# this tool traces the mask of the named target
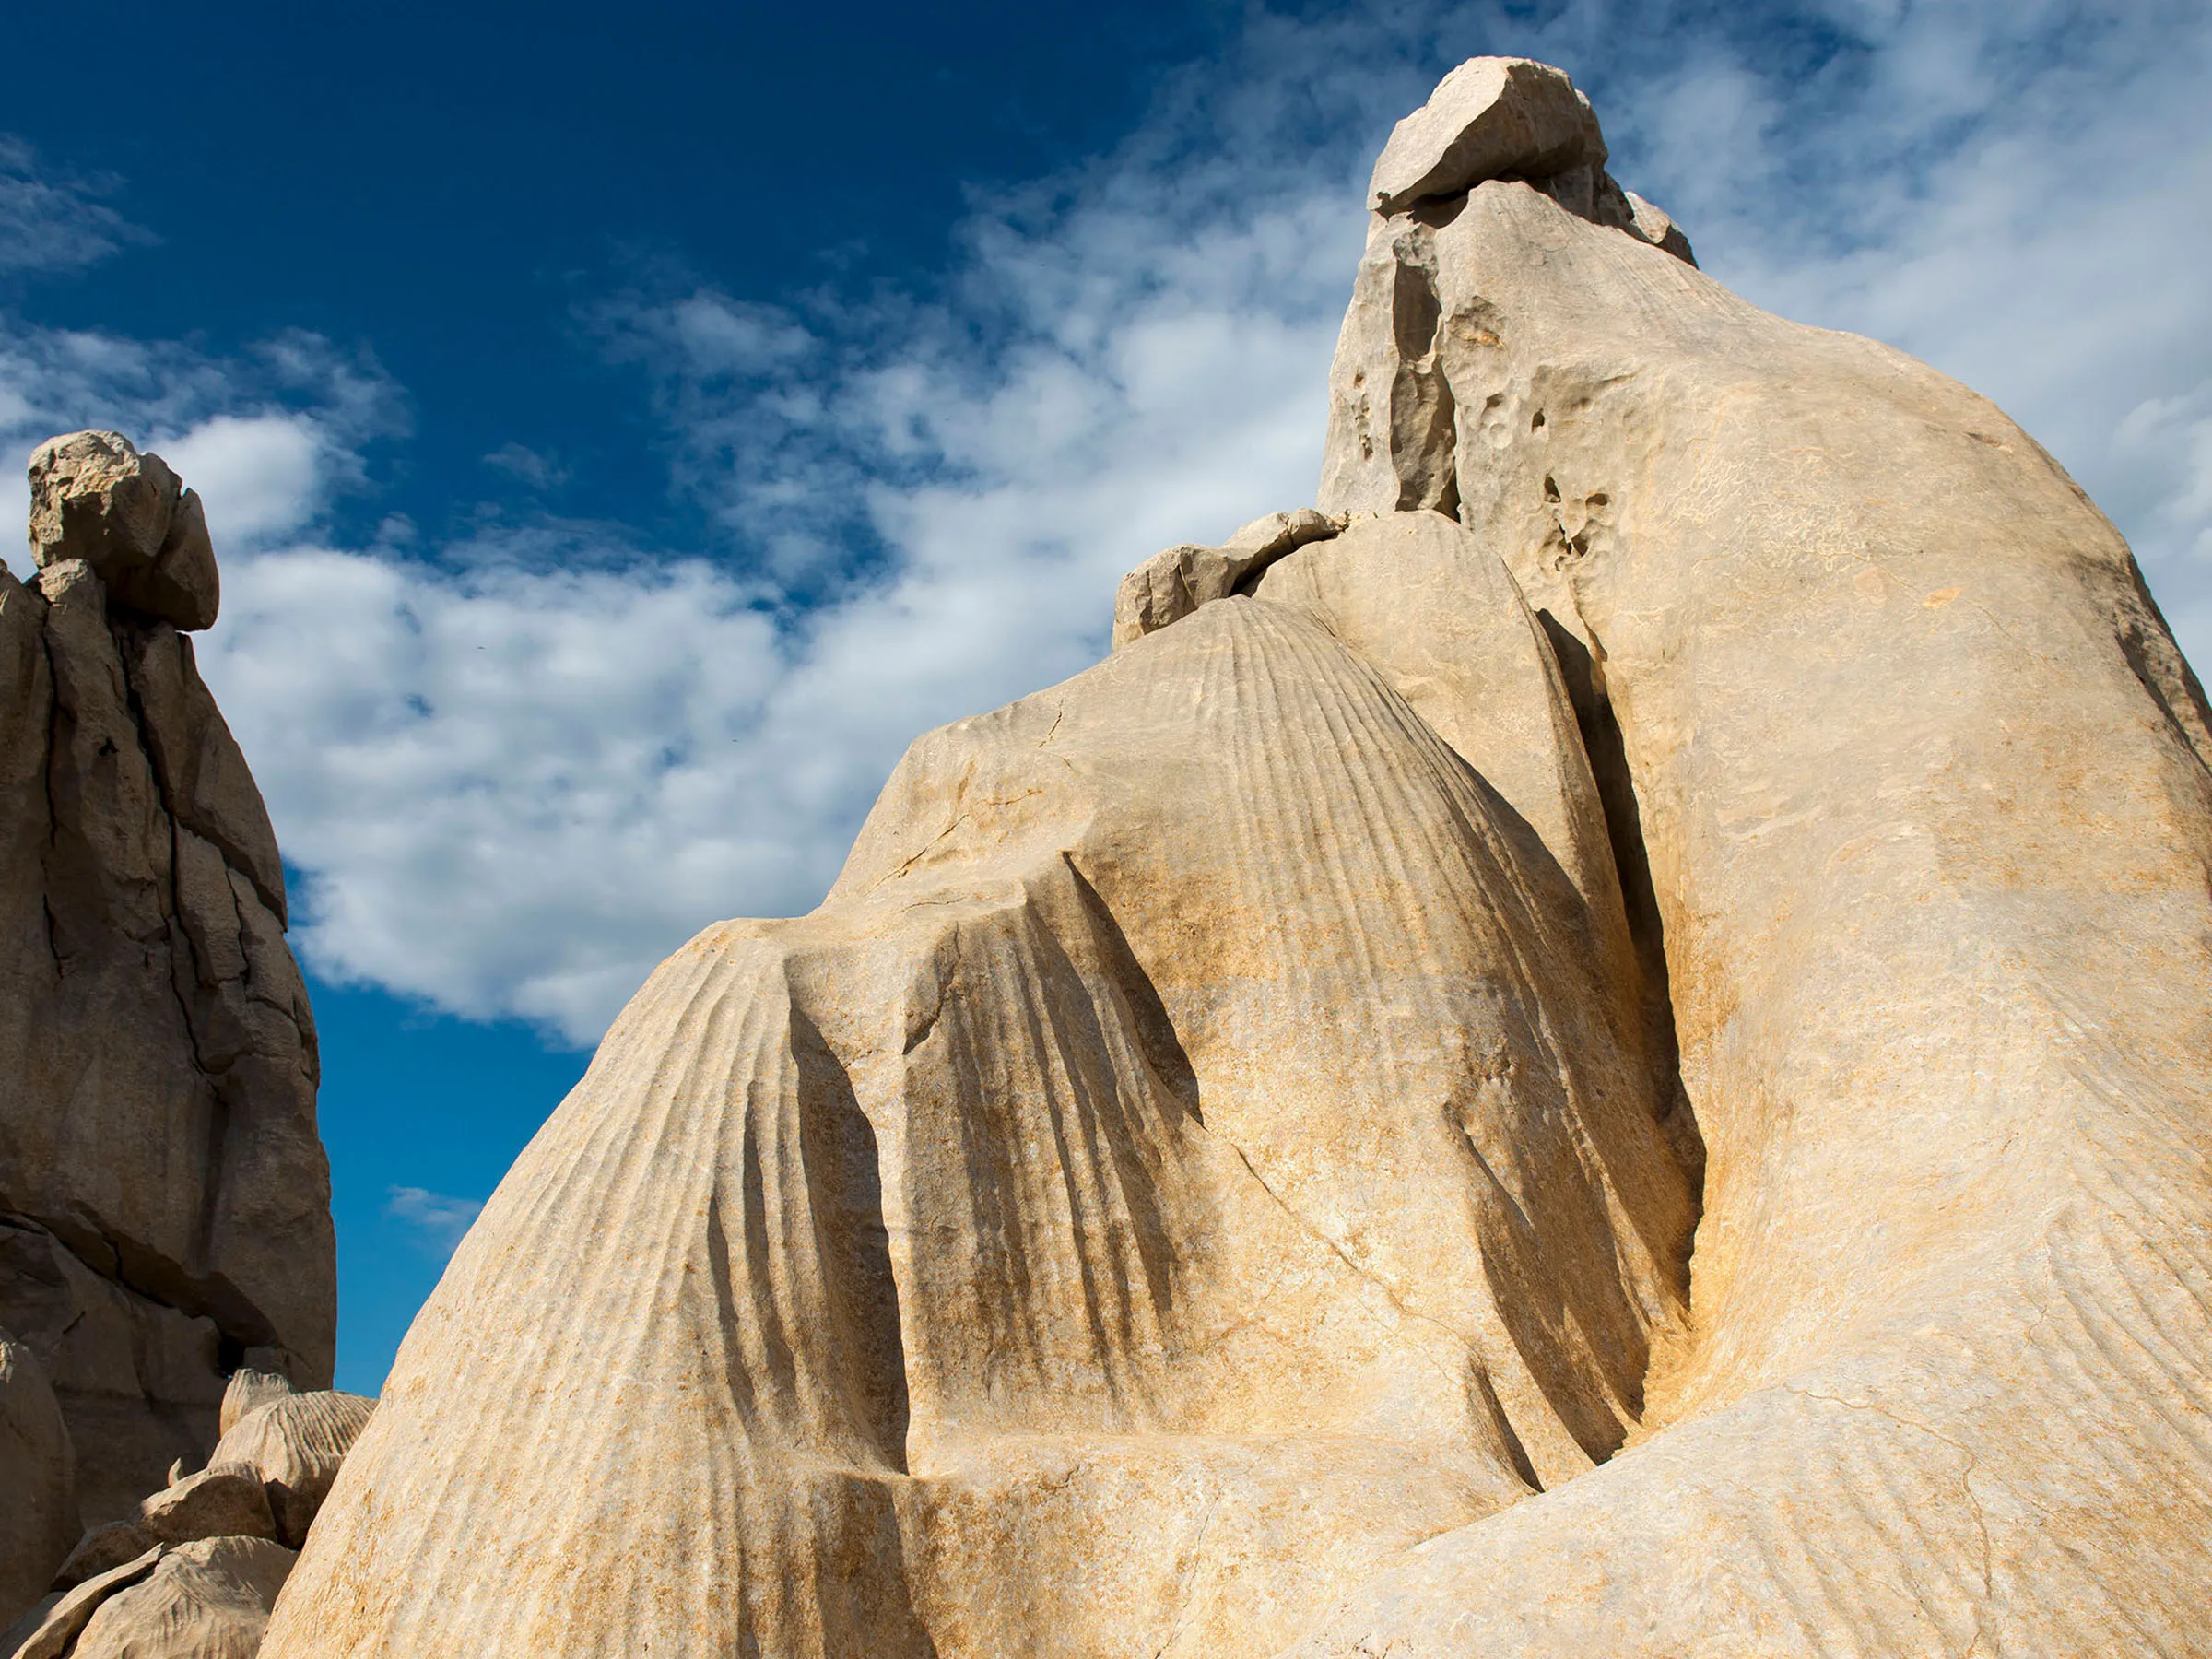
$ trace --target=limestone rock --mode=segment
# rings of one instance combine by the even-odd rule
[[[1461,194],[1481,181],[1506,177],[1544,178],[1579,169],[1600,169],[1608,157],[1597,120],[1588,101],[1562,71],[1530,60],[1479,56],[1463,64],[1445,77],[1425,105],[1397,124],[1371,174],[1369,205],[1382,214],[1400,214],[1422,200]]]
[[[34,534],[44,566],[28,584],[0,570],[0,967],[10,993],[0,1000],[0,1320],[39,1356],[77,1444],[80,1508],[88,1523],[126,1518],[176,1460],[196,1467],[216,1439],[225,1378],[247,1354],[309,1387],[328,1383],[335,1326],[335,1265],[326,1164],[314,1123],[317,1053],[303,985],[285,944],[283,868],[258,791],[194,665],[190,639],[138,602],[112,604],[100,567],[138,583],[147,550],[202,545],[196,502],[159,462],[118,440],[82,436],[41,447],[33,482]]]
[[[203,629],[214,624],[220,601],[218,571],[201,502],[157,454],[140,453],[122,434],[89,430],[51,440],[34,451],[29,468],[32,500],[29,535],[39,569],[79,559],[95,570],[118,605],[183,629]]]
[[[0,1328],[0,1621],[12,1622],[39,1598],[78,1531],[73,1444],[46,1376],[29,1348]]]
[[[347,1453],[374,1411],[376,1401],[340,1391],[283,1394],[247,1413],[221,1437],[210,1466],[250,1471],[265,1485],[276,1526],[276,1535],[296,1549],[304,1538]]]
[[[257,1408],[297,1392],[288,1379],[279,1373],[241,1367],[230,1376],[223,1395],[219,1411],[219,1431],[227,1436],[241,1419]]]
[[[1163,550],[1124,579],[1117,595],[1112,646],[1113,650],[1186,616],[1202,605],[1229,595],[1241,584],[1297,547],[1336,534],[1338,524],[1310,508],[1270,513],[1241,527],[1220,548],[1188,543]]]

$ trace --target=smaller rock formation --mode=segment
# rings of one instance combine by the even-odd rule
[[[79,559],[98,573],[114,602],[186,630],[206,629],[215,622],[220,599],[218,571],[201,502],[157,454],[139,454],[124,437],[108,432],[82,432],[47,442],[35,453],[29,470],[33,501],[29,533],[40,569]]]
[[[134,1519],[97,1525],[86,1534],[53,1576],[52,1594],[0,1639],[0,1659],[42,1654],[71,1659],[248,1659],[258,1648],[269,1611],[347,1453],[374,1410],[374,1400],[338,1392],[293,1394],[280,1379],[242,1370],[226,1403],[250,1406],[230,1423],[209,1467],[177,1478],[142,1501]]]
[[[156,1547],[63,1595],[15,1652],[15,1659],[251,1659],[257,1653],[271,1608],[296,1559],[295,1552],[264,1538],[225,1536]]]
[[[284,871],[261,794],[196,666],[188,632],[216,619],[219,585],[201,502],[163,462],[114,433],[83,432],[42,444],[29,463],[35,575],[26,582],[0,566],[0,1321],[38,1359],[76,1445],[77,1507],[87,1522],[124,1521],[172,1465],[199,1466],[216,1441],[226,1380],[243,1364],[312,1388],[329,1383],[335,1321],[335,1253],[326,1159],[315,1128],[318,1059],[307,994],[287,947]]]
[[[1507,177],[1544,179],[1579,170],[1603,168],[1608,152],[1592,105],[1562,71],[1530,60],[1479,56],[1466,61],[1444,78],[1426,104],[1397,123],[1370,177],[1369,206],[1379,214],[1399,214],[1426,200],[1453,196],[1486,180]]]
[[[215,1453],[216,1465],[249,1471],[265,1487],[279,1538],[296,1549],[302,1542],[346,1456],[374,1411],[375,1400],[347,1393],[329,1391],[283,1395],[245,1414],[223,1437]]]

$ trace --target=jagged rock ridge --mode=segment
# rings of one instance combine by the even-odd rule
[[[1696,270],[1677,230],[1611,181],[1594,116],[1557,70],[1477,59],[1393,135],[1332,380],[1328,453],[1315,511],[1157,558],[1124,583],[1110,660],[1061,686],[917,741],[813,915],[714,926],[662,966],[491,1202],[416,1326],[269,1626],[276,1659],[439,1652],[1422,1655],[2087,1654],[2200,1652],[2212,1550],[2212,769],[2206,707],[2119,537],[2050,458],[1989,404],[1896,351],[1766,316]]]

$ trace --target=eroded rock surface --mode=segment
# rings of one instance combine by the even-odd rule
[[[1604,972],[1602,931],[1560,862],[1302,593],[1295,605],[1231,595],[1135,641],[1066,685],[920,740],[885,793],[827,904],[807,919],[718,926],[669,960],[610,1034],[593,1070],[500,1189],[413,1331],[271,1625],[270,1653],[635,1651],[663,1630],[706,1653],[1266,1652],[1334,1604],[1383,1555],[1592,1468],[1632,1430],[1650,1347],[1678,1321],[1691,1194],[1663,1136],[1635,1000]],[[1527,710],[1459,729],[1479,752],[1490,730],[1572,730],[1558,677],[1532,673],[1492,688]],[[1483,594],[1530,661],[1543,639],[1495,559]],[[1339,575],[1341,604],[1388,568],[1365,559]]]
[[[179,629],[213,620],[216,574],[197,500],[164,465],[112,434],[86,433],[47,443],[34,456],[32,535],[39,569],[28,583],[0,569],[0,959],[8,989],[0,1014],[0,1320],[39,1356],[74,1435],[85,1520],[127,1517],[175,1461],[197,1467],[215,1441],[226,1376],[247,1360],[312,1387],[328,1383],[335,1327],[335,1271],[326,1165],[315,1125],[316,1050],[305,992],[286,945],[283,871],[260,795]]]
[[[1239,566],[1231,549],[1171,548],[1125,583],[1111,659],[1065,684],[917,741],[815,913],[712,927],[660,968],[487,1208],[415,1327],[269,1625],[270,1656],[626,1652],[1560,1659],[2201,1652],[2212,1575],[2212,721],[2120,537],[2047,456],[1989,404],[1894,350],[1767,316],[1699,273],[1676,229],[1610,180],[1589,111],[1557,72],[1490,60],[1464,68],[1394,136],[1335,369],[1318,536]]]

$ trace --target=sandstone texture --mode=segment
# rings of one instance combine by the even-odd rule
[[[920,738],[888,784],[826,902],[807,917],[712,926],[659,968],[475,1225],[414,1328],[268,1623],[271,1659],[449,1653],[1660,1659],[2204,1653],[2212,1605],[2212,720],[2121,538],[2048,456],[1990,404],[1894,350],[1765,315],[1696,270],[1677,229],[1609,178],[1594,117],[1557,70],[1477,59],[1393,135],[1335,368],[1319,501],[1230,548],[1173,547],[1124,583],[1109,660],[1060,686]]]
[[[316,1050],[305,992],[285,942],[284,874],[260,794],[180,631],[214,619],[217,579],[198,500],[159,460],[112,434],[85,433],[44,444],[32,460],[32,579],[0,571],[0,1322],[38,1358],[75,1441],[78,1506],[88,1524],[126,1518],[174,1463],[198,1467],[216,1441],[227,1376],[247,1361],[311,1387],[328,1384],[335,1327],[335,1270],[326,1164],[315,1124]]]

